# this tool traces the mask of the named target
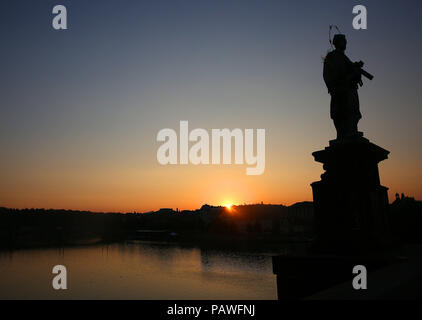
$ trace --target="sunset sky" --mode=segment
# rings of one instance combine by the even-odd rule
[[[372,82],[366,81],[360,92],[362,119],[358,126],[368,139],[391,152],[390,157],[380,165],[381,183],[390,188],[390,202],[398,191],[422,200],[422,101],[420,96],[422,91],[422,2],[418,0],[394,1],[280,1],[259,0],[88,1],[7,1],[0,1],[1,76],[0,81],[0,206],[19,208],[33,207],[104,211],[148,211],[166,207],[195,210],[205,203],[218,205],[262,202],[287,205],[312,199],[310,183],[320,179],[323,166],[313,161],[312,153],[325,147],[335,136],[335,129],[329,116],[329,96],[322,78],[322,58],[329,48],[328,24],[337,24],[348,37],[348,56],[353,60],[364,60],[366,69],[376,76]],[[162,166],[157,161],[157,132],[164,128],[179,130],[180,120],[188,120],[190,128],[266,129],[266,170],[262,176],[246,176],[246,165],[190,165]],[[367,5],[368,13],[368,31],[352,29],[352,7],[357,4]],[[52,28],[52,7],[57,4],[66,5],[69,30],[57,31]]]

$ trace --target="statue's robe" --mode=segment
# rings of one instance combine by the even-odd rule
[[[357,125],[362,116],[360,112],[358,92],[358,83],[361,78],[360,74],[347,56],[342,51],[334,50],[329,53],[324,60],[324,67],[323,76],[329,92],[331,96],[330,115],[334,122],[337,132],[337,137],[341,138],[353,136],[358,134]]]

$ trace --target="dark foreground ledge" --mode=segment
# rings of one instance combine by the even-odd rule
[[[320,294],[319,298],[333,299],[342,297],[342,299],[354,299],[359,292],[372,290],[372,275],[381,270],[405,263],[407,263],[407,259],[387,255],[361,256],[308,255],[302,256],[277,256],[273,257],[273,271],[277,276],[277,291],[279,300],[292,299],[305,299],[315,296],[316,299],[321,292],[326,292],[325,296]],[[355,290],[352,286],[352,280],[356,275],[352,273],[353,268],[358,265],[362,265],[366,267],[368,274],[368,288],[371,290]],[[396,276],[392,271],[387,273],[385,280],[387,282],[393,280]],[[340,296],[336,290],[330,292],[326,291],[343,284]],[[382,280],[377,280],[380,285]]]

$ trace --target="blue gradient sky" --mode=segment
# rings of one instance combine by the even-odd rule
[[[1,63],[0,146],[0,205],[11,207],[45,207],[121,211],[143,211],[163,207],[196,208],[206,202],[211,204],[265,202],[289,204],[298,201],[312,199],[310,183],[319,179],[322,169],[312,158],[311,153],[324,147],[336,134],[329,116],[329,96],[322,79],[322,58],[328,50],[328,24],[337,24],[348,37],[349,45],[347,53],[352,60],[364,60],[368,71],[376,75],[373,82],[367,81],[360,91],[362,118],[359,127],[371,141],[391,151],[390,159],[381,164],[381,182],[390,188],[390,199],[396,191],[422,198],[421,143],[422,7],[421,1],[231,1],[29,1],[1,1],[0,8]],[[265,175],[257,177],[245,177],[245,168],[237,166],[160,166],[156,160],[156,133],[163,128],[178,128],[179,120],[188,120],[191,128],[263,128],[267,130],[267,154]],[[67,5],[69,30],[57,31],[51,27],[52,7],[57,4]],[[352,7],[362,3],[368,8],[368,31],[357,31],[352,28]]]

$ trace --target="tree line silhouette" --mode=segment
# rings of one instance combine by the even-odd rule
[[[20,209],[0,208],[0,248],[6,249],[48,246],[61,246],[116,242],[130,238],[140,230],[161,230],[178,236],[173,239],[198,242],[205,241],[231,241],[235,239],[239,240],[279,242],[284,241],[299,241],[308,240],[313,237],[313,202],[302,202],[291,206],[260,204],[232,206],[230,209],[225,207],[205,205],[196,210],[185,210],[161,209],[155,212],[139,213],[97,213],[86,211],[60,210],[50,209]],[[396,199],[390,206],[390,211],[394,236],[399,242],[422,242],[422,237],[420,231],[422,224],[422,202],[409,197],[397,195]]]

